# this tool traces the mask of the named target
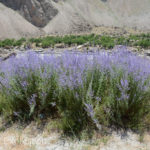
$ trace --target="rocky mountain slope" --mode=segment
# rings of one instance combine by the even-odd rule
[[[26,35],[35,36],[42,34],[59,34],[74,33],[88,30],[96,26],[109,26],[124,27],[135,28],[150,31],[150,1],[148,0],[88,0],[12,0],[0,0],[0,38],[13,37],[18,38]]]
[[[20,13],[23,17],[34,25],[38,27],[43,27],[58,13],[57,9],[56,9],[52,6],[50,1],[48,0],[12,0],[0,0],[0,2],[1,2],[8,7],[9,7]]]
[[[8,8],[1,4],[0,5],[0,38],[4,39],[5,38],[17,38],[17,39],[23,36],[38,36],[43,33],[38,29],[38,28],[34,26],[26,20],[20,15],[15,11],[11,10],[13,9]]]

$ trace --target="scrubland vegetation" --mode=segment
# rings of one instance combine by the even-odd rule
[[[149,48],[150,46],[150,34],[131,35],[127,37],[122,36],[118,37],[112,36],[103,36],[91,34],[89,35],[75,35],[57,36],[51,36],[36,38],[32,38],[28,39],[22,38],[20,40],[8,39],[1,41],[0,42],[0,47],[4,47],[9,48],[13,46],[19,46],[24,45],[24,47],[34,43],[36,46],[37,47],[47,48],[52,47],[59,43],[64,43],[65,46],[73,46],[78,45],[87,44],[90,46],[99,46],[103,48],[108,49],[112,48],[116,45],[136,46],[138,46],[141,48]]]
[[[34,52],[29,51],[25,55],[18,57],[12,57],[6,60],[0,62],[0,113],[6,121],[30,121],[38,119],[43,119],[45,120],[50,117],[54,119],[60,120],[60,126],[64,133],[74,135],[79,135],[83,130],[87,129],[90,133],[94,130],[103,130],[109,128],[122,129],[131,129],[135,131],[139,131],[145,129],[149,129],[150,123],[150,61],[128,51],[124,46],[111,53],[103,52],[90,53],[70,52],[65,52],[58,56],[54,54],[41,56]],[[95,38],[95,36],[91,36],[91,38]]]

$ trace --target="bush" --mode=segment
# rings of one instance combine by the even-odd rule
[[[114,39],[111,37],[106,36],[102,36],[100,40],[101,45],[105,48],[109,49],[114,47],[115,46]]]
[[[20,65],[21,69],[22,70],[17,70],[20,68],[16,68],[17,73],[15,73],[15,75],[11,77],[9,85],[9,89],[3,88],[2,86],[3,95],[5,95],[6,96],[4,100],[1,100],[1,110],[5,117],[12,117],[13,119],[30,120],[37,117],[44,117],[44,118],[48,115],[57,115],[56,107],[57,100],[56,96],[57,92],[57,79],[56,81],[57,76],[54,72],[52,75],[50,71],[48,74],[48,70],[44,70],[47,69],[42,67],[37,69],[37,65],[35,68],[31,68],[30,65],[25,67]],[[39,63],[32,60],[30,59],[31,63]],[[31,58],[34,59],[35,55]],[[30,55],[32,55],[31,52]]]
[[[117,38],[117,42],[116,40],[117,45],[127,45],[126,40],[124,37],[121,37]]]
[[[14,39],[6,39],[2,41],[1,42],[0,46],[2,47],[6,47],[9,46],[7,47],[13,46],[13,45],[15,41]]]
[[[4,46],[3,45],[1,41],[0,42],[0,47]]]
[[[43,49],[44,48],[47,48],[51,46],[51,43],[49,41],[45,40],[43,40],[41,45]]]
[[[150,61],[127,51],[125,47],[122,47],[110,54],[102,52],[90,53],[62,53],[60,57],[55,57],[55,55],[44,55],[42,58],[36,54],[31,52],[17,58],[12,57],[6,61],[1,62],[0,67],[0,71],[1,75],[0,80],[0,111],[6,118],[22,120],[30,120],[39,117],[44,118],[42,117],[54,116],[60,119],[62,128],[64,133],[75,134],[80,134],[82,130],[89,129],[108,127],[114,126],[117,128],[129,128],[134,130],[146,125],[147,120],[143,120],[144,116],[150,114],[150,74],[149,69],[150,65]]]
[[[40,43],[42,42],[42,38],[33,38],[29,39],[29,42],[34,43],[37,43],[35,44]]]
[[[113,36],[102,36],[93,34],[85,35],[74,35],[56,36],[51,36],[36,38],[31,38],[28,40],[24,39],[26,38],[19,39],[21,40],[8,39],[1,41],[0,42],[0,47],[7,47],[5,48],[12,46],[20,46],[26,42],[32,44],[30,43],[35,43],[36,46],[39,47],[47,48],[51,46],[53,46],[58,43],[63,43],[69,46],[70,46],[73,44],[81,45],[89,42],[90,46],[94,46],[99,45],[107,49],[111,49],[116,45],[136,46],[140,46],[143,48],[148,48],[150,47],[149,40],[150,35],[148,32],[147,34],[143,33],[144,34],[135,35],[131,35],[127,37],[121,36],[117,37]]]
[[[110,87],[110,102],[109,106],[107,106],[108,111],[109,109],[109,117],[110,122],[118,127],[128,128],[132,129],[136,129],[140,127],[142,123],[142,118],[146,115],[149,110],[149,109],[147,106],[149,102],[149,98],[148,89],[144,90],[145,89],[144,87],[150,85],[144,85],[147,83],[142,83],[141,79],[137,81],[137,77],[131,74],[130,74],[126,77],[124,77],[124,70],[121,71],[117,72],[118,76],[117,78],[111,78]]]
[[[18,40],[13,43],[13,46],[19,46],[23,45],[23,43],[27,40],[24,38],[22,38]]]
[[[81,89],[71,90],[70,88],[66,88],[62,87],[60,91],[59,98],[59,103],[58,108],[62,118],[62,128],[65,133],[70,134],[77,134],[84,129],[85,129],[88,123],[87,118],[87,113],[85,111],[84,106],[84,102],[81,96],[82,93],[79,93],[82,91],[78,91]]]
[[[129,38],[131,40],[135,40],[136,41],[140,39],[138,35],[130,35]]]
[[[144,48],[149,48],[150,46],[150,40],[148,39],[144,40],[141,40],[136,43],[137,46],[140,46]]]

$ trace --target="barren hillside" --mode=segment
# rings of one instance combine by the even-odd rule
[[[6,7],[0,3],[0,38],[19,38],[23,36],[37,36],[41,34],[40,30],[38,29],[30,23],[27,21],[21,16],[16,12],[11,9]]]
[[[25,1],[16,0],[12,2],[11,0],[0,0],[1,4],[0,5],[0,31],[1,33],[0,38],[13,37],[20,37],[26,35],[39,35],[41,32],[47,34],[59,34],[74,33],[88,30],[96,26],[113,26],[122,27],[126,26],[127,27],[140,29],[150,31],[150,1],[148,0],[88,0],[32,0],[28,1],[24,0]]]

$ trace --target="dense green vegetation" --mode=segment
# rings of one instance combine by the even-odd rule
[[[7,47],[5,48],[9,47],[7,48],[14,46],[19,46],[23,45],[23,43],[27,40],[24,38],[22,38],[18,40],[12,39],[6,39],[2,41],[0,41],[0,47]]]
[[[36,38],[32,38],[28,39],[22,38],[19,40],[10,39],[6,39],[2,41],[0,41],[0,47],[10,48],[14,46],[19,46],[24,45],[24,47],[28,47],[32,44],[35,44],[36,47],[40,47],[44,48],[55,47],[56,44],[63,43],[66,47],[71,46],[86,44],[89,46],[99,46],[106,49],[110,49],[114,47],[116,45],[138,46],[141,48],[149,48],[150,46],[150,34],[148,33],[149,34],[131,35],[127,37],[121,36],[117,37],[113,36],[103,36],[91,34],[89,35],[75,35],[57,36],[51,36]]]

